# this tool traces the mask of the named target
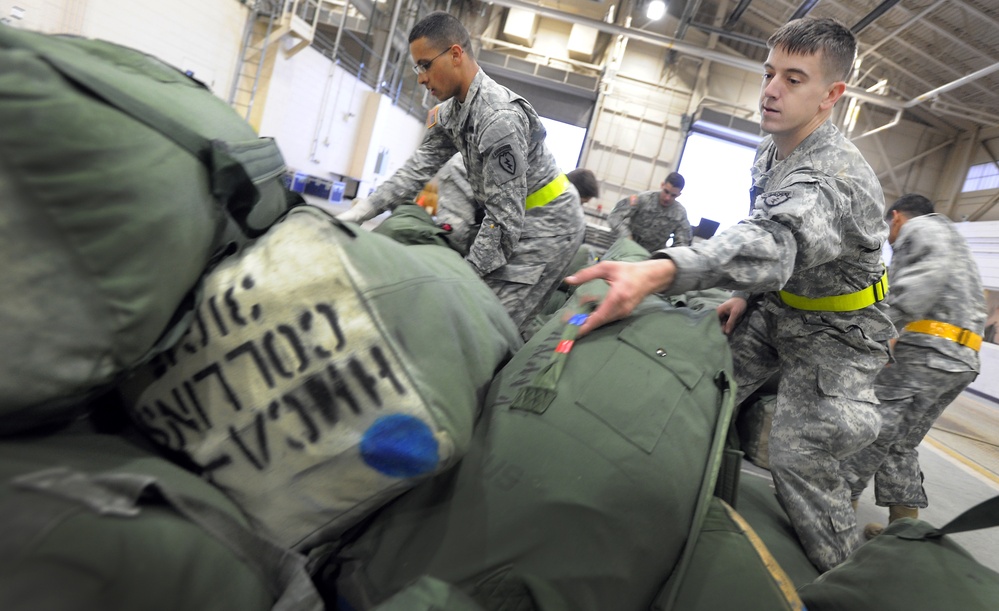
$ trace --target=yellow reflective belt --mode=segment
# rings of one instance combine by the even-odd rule
[[[853,293],[847,294],[816,298],[810,298],[796,295],[783,291],[779,292],[782,301],[787,305],[796,309],[814,311],[829,311],[840,312],[860,310],[885,299],[888,291],[888,277],[886,271],[880,280],[873,285]]]
[[[567,177],[564,173],[559,175],[547,184],[536,191],[527,196],[525,209],[529,210],[537,207],[541,207],[552,201],[564,192],[569,181]]]
[[[983,339],[981,336],[969,330],[945,322],[930,320],[919,320],[910,323],[905,326],[903,330],[909,332],[921,333],[947,339],[968,347],[979,352]]]

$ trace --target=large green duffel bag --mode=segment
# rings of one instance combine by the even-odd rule
[[[73,417],[82,397],[176,340],[186,327],[195,298],[194,287],[206,267],[232,245],[257,235],[290,206],[281,178],[285,164],[273,140],[259,138],[248,123],[201,84],[151,56],[107,42],[52,36],[0,26],[0,245],[0,346],[0,434]]]
[[[669,585],[677,588],[672,608],[684,611],[804,611],[804,606],[797,594],[795,585],[745,518],[719,498],[712,498],[707,515],[700,528],[690,562],[680,581]],[[664,608],[656,604],[653,609]]]
[[[120,437],[91,433],[63,433],[45,437],[26,436],[0,441],[0,608],[9,611],[175,611],[181,609],[224,611],[320,611],[322,604],[305,569],[305,559],[253,533],[239,509],[212,485]]]
[[[491,379],[522,345],[515,326],[496,296],[456,252],[436,245],[405,245],[337,220],[314,206],[298,207],[235,257],[228,257],[204,279],[204,297],[191,330],[176,347],[151,361],[122,385],[131,418],[159,445],[185,454],[248,513],[260,527],[284,545],[304,550],[335,537],[376,508],[420,481],[455,464],[466,451]]]
[[[495,378],[468,453],[455,468],[420,485],[386,506],[331,561],[339,570],[337,593],[353,610],[376,606],[424,575],[452,584],[486,609],[553,610],[647,610],[668,576],[677,568],[690,531],[697,532],[713,490],[732,408],[731,356],[716,317],[674,308],[651,296],[629,318],[605,326],[573,343],[572,332],[581,321],[558,316],[547,323]],[[570,301],[570,311],[578,307],[580,295],[599,295],[607,286],[601,281],[581,286]]]
[[[946,535],[985,528],[999,526],[999,496],[971,508],[938,530],[924,521],[906,518],[890,523],[883,533],[860,547],[844,562],[801,588],[799,592],[809,611],[901,611],[951,609],[966,611],[994,611],[999,605],[999,574],[980,563]]]

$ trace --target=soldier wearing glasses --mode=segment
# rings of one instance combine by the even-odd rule
[[[649,191],[633,195],[618,202],[608,218],[609,225],[617,238],[630,238],[650,252],[665,248],[671,235],[673,240],[670,246],[689,246],[692,240],[691,229],[685,208],[676,199],[680,196],[685,183],[684,179],[678,172],[672,172],[665,178],[659,191]]]
[[[497,295],[515,322],[522,328],[544,304],[561,281],[563,275],[584,238],[585,223],[578,194],[545,145],[546,131],[531,104],[485,75],[472,55],[468,31],[453,15],[435,11],[416,24],[408,37],[418,79],[441,103],[428,114],[426,135],[414,155],[366,200],[359,201],[339,218],[360,223],[402,203],[412,202],[417,193],[456,152],[461,154],[471,188],[476,219],[481,219],[465,258]]]

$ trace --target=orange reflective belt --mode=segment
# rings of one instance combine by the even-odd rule
[[[983,339],[981,336],[969,330],[945,322],[930,320],[920,320],[909,323],[905,326],[903,330],[909,332],[921,333],[938,337],[944,338],[970,348],[979,352]]]

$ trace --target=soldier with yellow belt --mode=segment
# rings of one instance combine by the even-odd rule
[[[460,153],[474,199],[473,204],[481,213],[481,222],[464,258],[495,292],[516,324],[521,327],[544,305],[561,280],[584,238],[585,222],[578,194],[545,145],[546,130],[532,106],[523,98],[495,82],[480,69],[471,52],[468,32],[454,16],[436,11],[418,22],[408,35],[418,81],[443,102],[429,111],[426,134],[417,151],[393,176],[377,188],[371,196],[340,215],[341,220],[362,222],[403,202],[412,202],[417,193],[455,153]]]
[[[879,373],[875,386],[883,424],[876,441],[842,463],[855,501],[874,477],[876,504],[889,507],[889,521],[904,517],[917,518],[919,508],[927,507],[928,502],[918,461],[917,447],[942,412],[980,373],[979,353],[986,316],[984,293],[980,274],[967,243],[947,217],[934,213],[933,203],[922,195],[906,194],[889,208],[886,217],[890,225],[889,241],[894,248],[889,274],[890,290],[888,314],[901,334],[893,348],[894,362]],[[871,524],[864,531],[871,538],[884,528]]]
[[[582,270],[566,280],[574,285],[598,277],[610,281],[608,295],[580,329],[581,333],[630,313],[645,295],[654,292],[669,295],[717,287],[743,292],[717,307],[724,331],[730,335],[739,404],[778,372],[780,380],[769,444],[771,470],[777,495],[810,560],[822,571],[840,564],[862,542],[840,462],[875,440],[880,422],[873,381],[888,360],[888,342],[896,336],[884,304],[886,280],[880,251],[889,231],[883,218],[884,197],[876,174],[857,149],[829,121],[833,106],[842,95],[855,57],[856,41],[849,29],[834,20],[805,18],[788,22],[770,38],[760,97],[761,129],[768,134],[758,148],[753,169],[753,216],[703,242],[660,250],[647,261],[634,263],[604,262]]]

